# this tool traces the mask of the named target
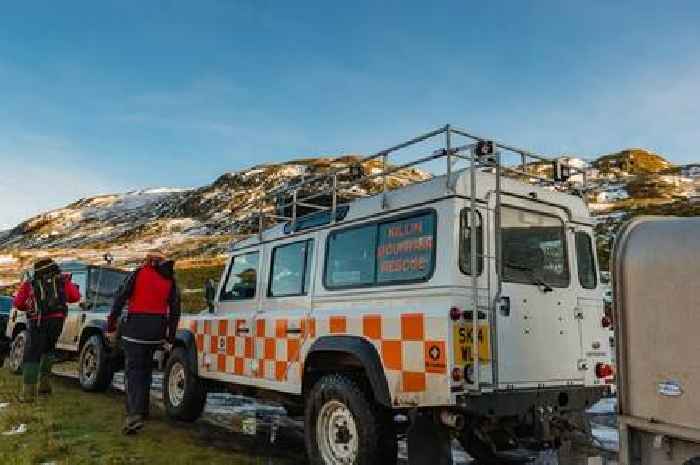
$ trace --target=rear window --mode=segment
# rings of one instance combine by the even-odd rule
[[[226,301],[243,300],[255,298],[256,293],[259,253],[255,252],[233,257],[224,286],[221,293],[221,300]]]
[[[565,230],[563,222],[560,218],[531,211],[504,206],[501,210],[503,273],[503,281],[527,284],[535,284],[539,282],[555,287],[569,287],[569,272],[566,251]]]
[[[595,289],[597,284],[597,276],[591,236],[585,232],[577,232],[575,235],[577,264],[578,270],[579,282],[584,289]]]
[[[407,216],[360,227],[334,232],[329,235],[324,276],[326,287],[331,288],[354,287],[405,283],[427,280],[433,272],[435,249],[435,233],[436,219],[434,212],[428,212],[417,215]]]

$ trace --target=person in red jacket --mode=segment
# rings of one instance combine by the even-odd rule
[[[52,358],[51,356],[62,330],[67,311],[67,304],[78,302],[81,298],[79,289],[71,280],[70,275],[61,273],[60,267],[50,258],[38,260],[33,267],[33,276],[22,284],[12,303],[18,310],[27,312],[28,320],[28,339],[23,361],[23,385],[20,400],[24,402],[33,402],[36,396],[38,379],[38,393],[43,394],[51,394],[50,378]]]
[[[108,338],[113,341],[118,325],[126,360],[126,372],[127,388],[126,403],[127,417],[123,431],[126,435],[135,433],[143,428],[145,418],[148,414],[154,350],[165,341],[173,343],[180,316],[180,298],[174,275],[174,262],[166,260],[162,252],[156,251],[148,254],[144,263],[130,275],[117,293],[108,321]],[[127,312],[122,316],[123,307],[127,305]]]

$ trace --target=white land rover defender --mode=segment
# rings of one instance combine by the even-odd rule
[[[380,194],[342,204],[337,193],[349,186],[338,182],[338,172],[304,179],[284,192],[268,195],[290,200],[268,211],[258,198],[260,226],[275,218],[277,224],[234,246],[208,314],[183,317],[175,346],[165,368],[164,397],[169,416],[192,421],[201,413],[207,391],[225,389],[278,399],[294,414],[304,413],[307,451],[312,465],[396,463],[396,414],[403,412],[408,419],[408,463],[450,464],[450,437],[458,437],[469,454],[482,463],[501,463],[516,449],[554,448],[578,427],[579,414],[608,392],[612,377],[609,323],[604,313],[604,292],[599,283],[591,216],[582,198],[558,191],[570,185],[565,167],[530,152],[484,140],[451,126],[447,126],[367,158],[384,160],[382,173],[364,174],[359,166],[356,183],[376,180],[385,187]],[[434,163],[445,158],[447,174],[394,190],[387,189],[387,178],[419,163]],[[441,147],[416,161],[399,165],[388,164],[390,152],[440,137]],[[548,163],[556,179],[539,178],[530,168]],[[505,151],[516,152],[522,163],[508,165],[500,161]],[[451,144],[461,136],[469,143],[458,147]]]

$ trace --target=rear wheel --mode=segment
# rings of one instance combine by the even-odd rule
[[[28,339],[28,332],[25,330],[21,330],[15,337],[13,341],[7,362],[10,372],[14,374],[20,374],[22,371],[24,355]]]
[[[91,392],[100,392],[105,390],[111,386],[113,376],[113,372],[107,350],[103,340],[99,335],[96,334],[89,337],[84,344],[80,353],[79,362],[79,377],[81,388],[86,391]]]
[[[191,367],[183,347],[176,347],[168,359],[165,370],[163,385],[164,392],[163,397],[167,413],[172,418],[184,421],[194,421],[201,415],[206,401],[206,392],[195,372],[196,367]]]
[[[306,402],[305,415],[305,441],[311,465],[352,465],[395,464],[397,459],[396,436],[390,411],[375,404],[372,398],[350,377],[339,374],[323,376],[312,388]]]

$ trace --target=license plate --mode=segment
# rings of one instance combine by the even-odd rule
[[[473,362],[473,328],[471,323],[460,325],[455,325],[453,334],[455,361],[455,365],[463,365]],[[478,354],[480,362],[486,362],[490,360],[490,333],[488,323],[481,323],[478,328]]]

